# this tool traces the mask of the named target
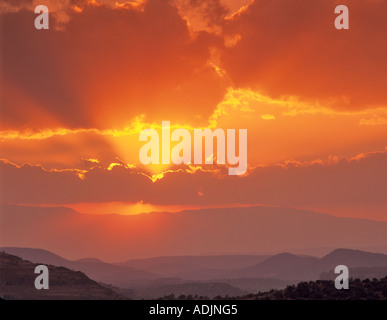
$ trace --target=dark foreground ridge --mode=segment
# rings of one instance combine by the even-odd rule
[[[372,279],[374,280],[367,279],[363,280],[357,279],[350,279],[349,290],[338,290],[335,288],[334,281],[321,280],[306,282],[302,282],[296,285],[289,286],[282,290],[272,290],[268,292],[254,294],[250,294],[246,296],[233,298],[237,300],[387,300],[387,276],[382,279]],[[214,299],[222,299],[220,296]]]
[[[51,265],[47,265],[49,272],[49,290],[37,290],[34,284],[35,280],[38,275],[34,273],[35,268],[38,264],[33,263],[15,256],[0,251],[0,297],[7,300],[68,300],[111,300],[128,299],[123,296],[104,286],[90,279],[83,273],[79,271],[75,271],[62,267],[56,267]]]

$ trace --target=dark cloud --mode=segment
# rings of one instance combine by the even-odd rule
[[[25,10],[3,14],[1,35],[2,49],[2,70],[1,79],[5,89],[1,93],[2,109],[1,126],[5,129],[17,128],[67,127],[121,127],[136,115],[146,114],[149,120],[157,119],[161,116],[171,120],[194,121],[195,117],[204,121],[224,96],[226,85],[208,63],[210,47],[221,42],[220,38],[203,32],[192,38],[185,21],[168,1],[154,0],[146,3],[143,10],[127,9],[118,9],[108,6],[85,6],[82,13],[71,12],[69,23],[59,30],[55,29],[56,19],[52,17],[50,30],[38,31],[34,29],[33,22],[36,16],[33,12]]]
[[[387,44],[385,40],[387,32],[387,21],[385,17],[387,2],[363,0],[355,1],[340,1],[349,7],[350,23],[350,30],[336,30],[334,26],[335,15],[334,10],[339,2],[332,0],[321,0],[309,1],[291,0],[287,1],[277,0],[256,0],[249,8],[224,24],[224,33],[230,35],[240,35],[241,39],[235,46],[224,50],[222,57],[223,65],[237,86],[256,88],[271,96],[296,95],[307,101],[325,101],[338,109],[356,109],[374,106],[386,105],[387,95],[385,88],[387,81]]]
[[[246,177],[228,176],[225,171],[223,176],[198,171],[194,174],[184,173],[171,173],[155,183],[135,169],[127,169],[123,167],[115,167],[110,171],[96,167],[84,175],[86,179],[82,180],[75,174],[70,172],[47,172],[38,167],[24,166],[20,168],[1,161],[2,197],[1,202],[22,203],[66,203],[125,201],[132,202],[143,201],[147,203],[169,205],[206,205],[235,203],[292,206],[347,206],[368,205],[386,207],[387,201],[385,194],[387,187],[387,152],[370,154],[351,160],[342,160],[332,164],[295,165],[259,167]]]
[[[3,13],[1,21],[1,82],[1,126],[3,130],[52,127],[122,127],[138,114],[146,114],[148,121],[158,121],[162,118],[180,122],[203,124],[222,99],[231,80],[235,87],[250,87],[273,97],[295,95],[306,101],[324,101],[339,109],[356,109],[385,104],[387,97],[385,86],[387,79],[387,45],[384,40],[387,29],[384,13],[387,9],[386,1],[368,1],[346,2],[350,8],[350,30],[339,31],[334,28],[334,16],[335,1],[318,0],[309,2],[295,0],[287,1],[274,0],[270,1],[257,0],[241,13],[228,20],[223,19],[230,11],[219,1],[186,0],[181,3],[209,25],[222,27],[223,35],[229,38],[238,34],[241,38],[233,47],[224,47],[222,37],[203,31],[192,35],[174,2],[158,0],[146,1],[141,10],[126,8],[118,9],[111,5],[86,5],[83,1],[69,2],[60,8],[68,17],[68,23],[58,25],[59,14],[51,16],[51,30],[38,31],[34,29],[33,22],[36,16],[31,10]],[[209,62],[216,47],[217,61],[228,76],[226,81],[219,76]],[[76,12],[70,8],[77,3],[84,11]],[[18,1],[19,6],[27,6]]]

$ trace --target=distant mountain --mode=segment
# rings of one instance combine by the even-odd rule
[[[226,270],[230,270],[252,266],[267,259],[270,255],[263,255],[259,256],[251,255],[218,255],[214,256],[186,256],[164,257],[159,257],[144,259],[130,260],[116,265],[126,266],[147,271],[152,273],[156,273],[165,277],[178,277],[186,279],[198,280],[209,279],[214,279],[222,276],[220,274],[227,274]]]
[[[144,271],[135,269],[130,267],[118,266],[106,263],[99,260],[91,258],[74,261],[68,260],[46,250],[38,249],[24,248],[0,247],[0,251],[1,251],[21,257],[34,263],[40,263],[49,264],[57,266],[62,266],[70,269],[84,272],[91,278],[98,281],[122,287],[127,287],[146,280],[154,279],[161,276]]]
[[[324,270],[329,270],[334,269],[337,265],[342,264],[348,266],[349,268],[362,267],[383,267],[387,266],[387,255],[383,254],[377,253],[366,252],[358,250],[341,249],[337,249],[320,259],[318,265]]]
[[[77,271],[73,271],[63,267],[56,267],[51,265],[47,265],[49,272],[49,290],[37,290],[34,285],[35,279],[37,276],[34,271],[37,264],[24,260],[20,258],[0,251],[0,263],[1,267],[0,272],[0,297],[5,299],[26,300],[33,300],[37,299],[42,300],[79,300],[109,300],[126,299],[125,297],[106,287],[90,279],[84,273]]]
[[[270,256],[229,255],[231,256],[192,256],[170,257],[159,257],[146,259],[130,260],[125,262],[113,264],[109,264],[94,258],[86,258],[73,261],[65,259],[51,252],[41,249],[26,248],[0,247],[0,250],[15,255],[32,262],[39,262],[59,266],[63,266],[75,270],[79,270],[85,273],[92,279],[117,286],[121,288],[127,288],[133,286],[144,285],[157,278],[179,278],[187,280],[208,280],[221,279],[229,276],[235,268],[248,267],[264,260]]]
[[[195,281],[223,281],[233,279],[253,278],[258,279],[275,279],[283,281],[282,285],[293,281],[314,280],[319,279],[321,274],[331,271],[338,265],[342,264],[346,265],[351,269],[362,267],[370,268],[375,267],[387,267],[387,255],[348,249],[337,249],[321,258],[286,253],[270,256],[250,256],[246,255],[236,256],[192,256],[170,257],[160,257],[145,259],[131,260],[116,264],[109,264],[94,258],[89,258],[72,261],[64,259],[57,255],[45,250],[24,248],[10,248],[4,247],[0,249],[33,262],[39,262],[61,266],[86,273],[90,278],[122,288],[146,285],[159,278],[171,278]],[[262,288],[258,285],[257,289]]]
[[[214,282],[181,282],[183,283],[165,285],[151,286],[142,287],[136,288],[134,298],[149,299],[156,299],[162,297],[174,295],[177,299],[180,296],[200,296],[204,297],[213,298],[217,296],[240,296],[248,293],[233,286],[228,283]]]
[[[34,263],[38,263],[51,264],[51,265],[67,267],[71,268],[72,261],[67,260],[54,253],[43,249],[31,248],[4,247],[0,247],[0,251],[3,251],[11,255],[14,255],[22,258],[22,259],[30,261]]]
[[[1,228],[0,245],[43,248],[77,259],[81,257],[93,257],[110,261],[123,261],[129,257],[136,259],[163,256],[239,255],[253,255],[262,253],[285,252],[299,252],[313,248],[352,248],[361,250],[367,247],[387,247],[387,223],[362,219],[341,218],[305,210],[277,207],[262,207],[217,208],[186,211],[175,213],[151,213],[136,215],[103,215],[81,214],[67,208],[42,208],[2,204],[0,208],[0,217],[1,225],[7,228]]]
[[[47,264],[59,263],[59,265],[75,270],[81,270],[93,279],[121,288],[120,292],[131,298],[139,299],[150,298],[173,294],[177,296],[182,295],[193,295],[213,297],[220,295],[234,296],[267,291],[271,289],[280,289],[292,284],[296,284],[301,281],[307,281],[320,279],[329,280],[334,280],[333,269],[338,265],[343,264],[349,267],[350,277],[357,278],[384,278],[387,274],[387,255],[347,249],[336,249],[322,258],[284,253],[272,256],[201,256],[163,257],[135,260],[117,264],[109,264],[94,258],[88,258],[71,261],[45,250],[22,248],[0,248],[6,252],[16,254],[31,261]]]
[[[337,275],[334,274],[335,267],[340,264],[345,265],[349,268],[350,272],[349,276],[353,278],[365,279],[368,278],[370,279],[375,278],[379,279],[385,277],[387,274],[387,255],[375,253],[365,252],[357,250],[337,249],[319,260],[319,265],[321,272],[320,279],[325,280],[333,280]]]
[[[268,291],[272,289],[282,289],[289,285],[296,284],[298,281],[281,280],[277,279],[273,279],[267,278],[268,279],[260,278],[238,278],[234,279],[219,279],[218,281],[223,283],[227,283],[234,287],[235,287],[245,292],[252,293],[263,292]]]
[[[309,271],[312,264],[318,262],[318,258],[309,256],[299,256],[288,253],[283,253],[271,257],[256,265],[245,269],[240,270],[235,274],[245,275],[246,277],[257,278],[269,278],[285,280],[291,280],[295,279],[299,280],[304,279],[308,279],[313,276],[313,273]]]
[[[299,256],[287,253],[284,253],[273,256],[254,266],[233,271],[234,278],[243,277],[243,276],[257,278],[271,278],[283,280],[292,280],[296,281],[309,280],[315,280],[319,279],[321,274],[328,273],[333,270],[339,265],[346,265],[349,269],[351,277],[352,269],[363,267],[371,268],[372,267],[387,267],[387,255],[376,253],[365,252],[357,250],[345,249],[336,249],[327,255],[319,259],[314,257],[306,256]],[[383,278],[387,274],[381,275]],[[382,268],[379,272],[383,270]]]

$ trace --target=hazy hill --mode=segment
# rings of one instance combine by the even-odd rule
[[[49,251],[43,249],[31,248],[27,248],[5,247],[0,247],[0,251],[3,251],[11,255],[14,255],[22,258],[22,259],[37,263],[51,264],[51,265],[67,267],[71,268],[72,261],[63,258],[56,254]]]
[[[68,299],[75,300],[80,299],[85,300],[104,299],[102,300],[125,299],[125,297],[105,287],[90,279],[84,273],[77,271],[73,271],[63,267],[57,267],[50,265],[46,265],[49,269],[49,290],[37,290],[34,285],[35,278],[39,275],[33,273],[37,264],[0,251],[0,263],[1,267],[0,272],[0,297],[6,299],[27,300],[42,299],[46,300],[53,299],[57,300]]]
[[[311,272],[310,268],[312,264],[318,261],[318,258],[314,257],[306,256],[299,256],[288,253],[282,253],[269,258],[258,264],[254,266],[240,270],[235,274],[245,275],[246,277],[263,278],[270,278],[286,280],[298,279],[299,280],[304,279],[308,279],[313,277],[313,272]]]
[[[130,286],[134,284],[138,284],[139,281],[144,280],[154,279],[161,276],[129,267],[112,265],[93,258],[82,259],[75,261],[68,260],[46,250],[26,248],[17,248],[1,247],[0,250],[18,256],[35,263],[51,264],[57,266],[62,266],[70,269],[84,272],[91,278],[98,281],[122,287]]]
[[[364,267],[351,268],[350,271],[350,277],[355,279],[359,279],[363,280],[368,278],[369,279],[380,279],[386,276],[387,274],[387,266],[385,267],[374,267],[370,268]],[[332,269],[331,271],[327,272],[323,272],[320,276],[320,280],[333,280],[337,277],[337,273],[336,275]]]
[[[273,256],[254,266],[233,271],[233,277],[243,277],[243,275],[247,277],[262,278],[271,278],[285,280],[315,280],[319,279],[322,273],[327,273],[333,270],[339,265],[345,265],[349,268],[351,277],[352,269],[363,267],[371,268],[372,267],[387,267],[387,255],[348,249],[336,249],[327,255],[319,259],[314,257],[292,255],[294,254],[285,253]],[[379,278],[387,275],[387,273],[381,275]],[[379,272],[384,271],[381,268]]]
[[[64,208],[35,208],[10,205],[0,205],[0,219],[7,227],[1,229],[0,245],[23,247],[45,248],[74,259],[93,257],[109,261],[123,261],[129,258],[136,259],[163,256],[259,254],[267,252],[298,252],[314,247],[353,248],[360,249],[368,247],[385,247],[387,243],[387,223],[360,219],[340,218],[311,211],[287,208],[271,207],[218,208],[186,211],[175,213],[150,213],[131,216],[109,215],[92,215],[80,214],[73,210]]]
[[[318,265],[324,270],[328,270],[332,269],[339,264],[347,265],[349,268],[362,267],[382,267],[387,266],[387,255],[383,254],[377,253],[366,252],[358,250],[341,249],[337,249],[325,256],[319,260]]]
[[[274,288],[276,289],[280,289],[284,288],[288,285],[296,284],[298,281],[281,280],[277,279],[263,278],[236,278],[234,279],[219,279],[218,281],[223,283],[227,283],[234,287],[235,287],[245,292],[252,293],[263,292],[268,291]]]
[[[357,278],[382,278],[387,275],[387,255],[347,249],[338,249],[321,258],[283,253],[269,257],[253,256],[240,256],[201,256],[161,257],[128,261],[117,265],[109,264],[93,258],[82,259],[75,261],[67,260],[45,250],[22,248],[3,248],[3,250],[17,254],[32,261],[46,264],[59,263],[63,266],[76,270],[82,270],[95,280],[111,284],[124,289],[125,294],[132,298],[155,298],[161,296],[173,294],[177,296],[182,295],[194,295],[211,297],[228,295],[233,296],[284,288],[290,284],[295,284],[301,281],[323,279],[331,280],[335,278],[333,270],[337,265],[344,264],[350,268],[350,277]],[[149,271],[160,271],[158,275]],[[205,269],[212,267],[219,269]],[[236,269],[235,266],[244,266]],[[134,265],[137,269],[130,267]]]
[[[260,279],[275,279],[282,280],[288,283],[293,281],[312,280],[318,280],[321,274],[331,271],[338,265],[343,264],[348,266],[351,270],[360,267],[370,268],[375,267],[387,267],[387,255],[348,249],[337,249],[321,258],[283,253],[271,256],[248,256],[244,255],[222,256],[192,256],[170,257],[160,257],[145,259],[131,260],[116,264],[109,264],[93,258],[89,258],[72,261],[64,259],[46,250],[23,248],[10,248],[4,247],[0,249],[33,262],[42,262],[85,272],[88,276],[95,280],[111,284],[123,288],[141,285],[146,285],[159,278],[172,278],[197,281],[223,281],[233,279],[251,278]]]
[[[122,263],[110,264],[106,263],[94,258],[85,258],[74,261],[68,260],[46,250],[29,248],[0,247],[0,249],[10,254],[16,255],[26,260],[59,266],[63,266],[75,270],[79,270],[87,274],[91,278],[95,280],[111,284],[123,288],[151,283],[153,279],[160,278],[178,278],[190,280],[205,280],[222,279],[230,276],[235,268],[243,268],[251,266],[266,259],[268,256],[231,255],[229,256],[192,256],[170,257],[159,257],[144,259],[130,260]]]
[[[217,280],[249,278],[262,279],[276,279],[288,281],[317,280],[323,272],[328,272],[341,264],[347,265],[351,269],[359,267],[387,267],[387,255],[348,249],[337,249],[319,259],[315,257],[283,253],[271,256],[240,256],[240,260],[237,264],[238,256],[202,257],[166,257],[129,261],[124,264],[135,266],[140,269],[145,267],[145,270],[155,272],[159,269],[159,274],[166,276],[194,280]],[[244,265],[241,269],[235,266]],[[212,269],[209,267],[215,267],[218,269]],[[384,277],[387,273],[379,277]],[[224,263],[223,266],[218,263]],[[207,263],[211,260],[211,264]]]
[[[265,255],[217,255],[215,256],[185,256],[163,257],[159,257],[144,259],[129,260],[125,262],[116,264],[122,266],[129,266],[133,268],[139,269],[158,274],[167,277],[178,277],[198,280],[203,279],[208,279],[221,277],[221,274],[227,274],[226,270],[232,270],[251,266],[263,261],[271,256]]]
[[[135,288],[135,294],[134,298],[149,299],[156,299],[164,296],[173,295],[177,297],[183,295],[201,296],[211,298],[218,296],[238,296],[247,294],[247,292],[237,288],[233,286],[228,283],[218,282],[183,282],[175,284],[171,284],[147,286]]]
[[[385,277],[387,274],[387,255],[375,253],[365,252],[357,250],[337,249],[319,260],[319,270],[322,271],[319,279],[326,280],[333,280],[337,275],[334,274],[334,268],[340,264],[346,265],[350,271],[350,277],[355,278],[364,279],[368,278],[370,279],[375,278],[379,279]]]

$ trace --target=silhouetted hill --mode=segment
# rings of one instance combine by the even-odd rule
[[[33,262],[41,262],[58,266],[63,266],[75,270],[79,270],[86,273],[89,277],[95,280],[111,284],[123,288],[144,283],[148,283],[148,280],[159,278],[170,277],[194,280],[210,280],[228,277],[234,268],[251,266],[266,259],[271,256],[236,255],[216,256],[191,256],[169,257],[158,257],[146,259],[139,259],[113,264],[109,264],[94,258],[87,258],[74,261],[68,260],[46,250],[39,249],[0,247],[0,249],[8,253],[16,255]]]
[[[51,264],[51,265],[68,267],[68,264],[72,262],[63,258],[58,255],[47,250],[34,248],[28,248],[6,247],[0,247],[0,251],[3,251],[11,255],[17,256],[29,261],[34,262],[38,262],[46,264]]]
[[[314,257],[306,256],[301,256],[285,253],[273,256],[254,266],[233,271],[232,276],[235,278],[243,276],[257,278],[271,278],[285,280],[303,281],[308,280],[315,280],[319,279],[321,274],[331,272],[337,265],[346,265],[350,270],[350,277],[352,269],[360,267],[387,267],[387,255],[377,253],[365,252],[357,250],[343,249],[338,249],[319,259]],[[380,276],[383,277],[387,275],[387,273]]]
[[[321,258],[284,253],[271,256],[251,256],[247,255],[162,257],[132,260],[117,264],[108,264],[98,259],[88,258],[71,261],[45,250],[22,248],[2,248],[6,251],[17,254],[36,263],[50,264],[57,263],[74,270],[81,270],[94,280],[111,284],[122,289],[120,292],[133,299],[156,298],[167,295],[184,296],[212,297],[219,296],[235,296],[284,288],[288,285],[296,284],[300,282],[320,279],[332,280],[336,277],[332,270],[338,265],[343,264],[349,266],[351,278],[384,278],[387,274],[387,255],[347,249],[336,249]]]
[[[350,271],[350,276],[351,278],[363,280],[368,278],[369,279],[380,279],[386,276],[387,274],[387,266],[385,267],[373,267],[369,268],[367,267],[363,267],[351,268]],[[320,278],[320,280],[334,280],[337,276],[338,275],[334,273],[334,269],[330,271],[321,273]]]
[[[318,264],[323,270],[327,270],[334,269],[336,265],[342,264],[348,266],[349,268],[362,267],[382,267],[387,266],[387,255],[384,254],[367,252],[357,250],[343,249],[337,249],[320,259]]]
[[[125,299],[125,297],[106,287],[90,279],[84,273],[77,271],[73,271],[63,267],[56,267],[51,265],[47,265],[49,272],[49,290],[37,290],[34,285],[35,280],[38,275],[34,273],[35,268],[37,264],[0,251],[0,284],[0,296],[5,299],[27,300],[36,299],[49,300],[53,299],[58,300],[66,299],[75,300],[79,299],[86,300],[108,300]]]
[[[268,291],[272,289],[284,289],[287,285],[291,285],[296,283],[296,281],[283,280],[266,278],[267,279],[261,278],[237,278],[235,279],[218,279],[219,282],[227,283],[234,287],[235,287],[245,292],[251,293],[262,292]]]
[[[313,266],[313,269],[320,274],[319,279],[331,280],[335,279],[334,268],[339,265],[346,265],[349,269],[349,276],[353,278],[365,279],[366,278],[377,278],[379,279],[385,277],[387,273],[387,255],[384,254],[367,252],[356,250],[344,249],[340,248],[333,251],[320,259],[317,264]]]
[[[283,253],[273,256],[254,266],[247,268],[238,271],[239,274],[243,274],[247,277],[262,278],[270,278],[286,280],[290,280],[295,279],[299,280],[311,277],[313,273],[309,272],[310,266],[318,260],[318,258],[307,256],[298,256],[293,254],[287,253]]]
[[[2,247],[0,250],[20,257],[35,263],[51,264],[57,266],[62,266],[70,269],[84,272],[91,278],[97,281],[106,283],[121,287],[127,287],[142,281],[143,280],[155,279],[160,276],[145,271],[139,270],[129,267],[120,266],[109,264],[93,258],[82,259],[75,261],[68,260],[61,257],[46,250],[25,248],[16,248]]]
[[[269,255],[253,256],[255,255],[218,255],[214,256],[185,256],[159,257],[143,259],[130,260],[116,265],[127,266],[138,269],[161,275],[165,277],[180,277],[180,278],[196,280],[213,279],[218,278],[229,273],[225,271],[251,266],[263,261],[269,257]]]
[[[363,280],[356,279],[350,281],[348,290],[338,290],[335,288],[334,281],[326,281],[320,280],[313,282],[302,282],[296,285],[289,286],[282,290],[273,290],[266,292],[255,294],[250,294],[246,296],[235,298],[241,300],[387,300],[387,276],[379,280],[376,279],[372,280],[367,279]]]
[[[215,282],[184,282],[176,284],[167,284],[163,285],[153,286],[140,287],[135,289],[136,294],[133,298],[155,299],[166,296],[173,295],[177,297],[184,295],[185,296],[199,296],[213,298],[220,295],[225,296],[236,296],[245,295],[247,292],[241,290],[227,283]]]

